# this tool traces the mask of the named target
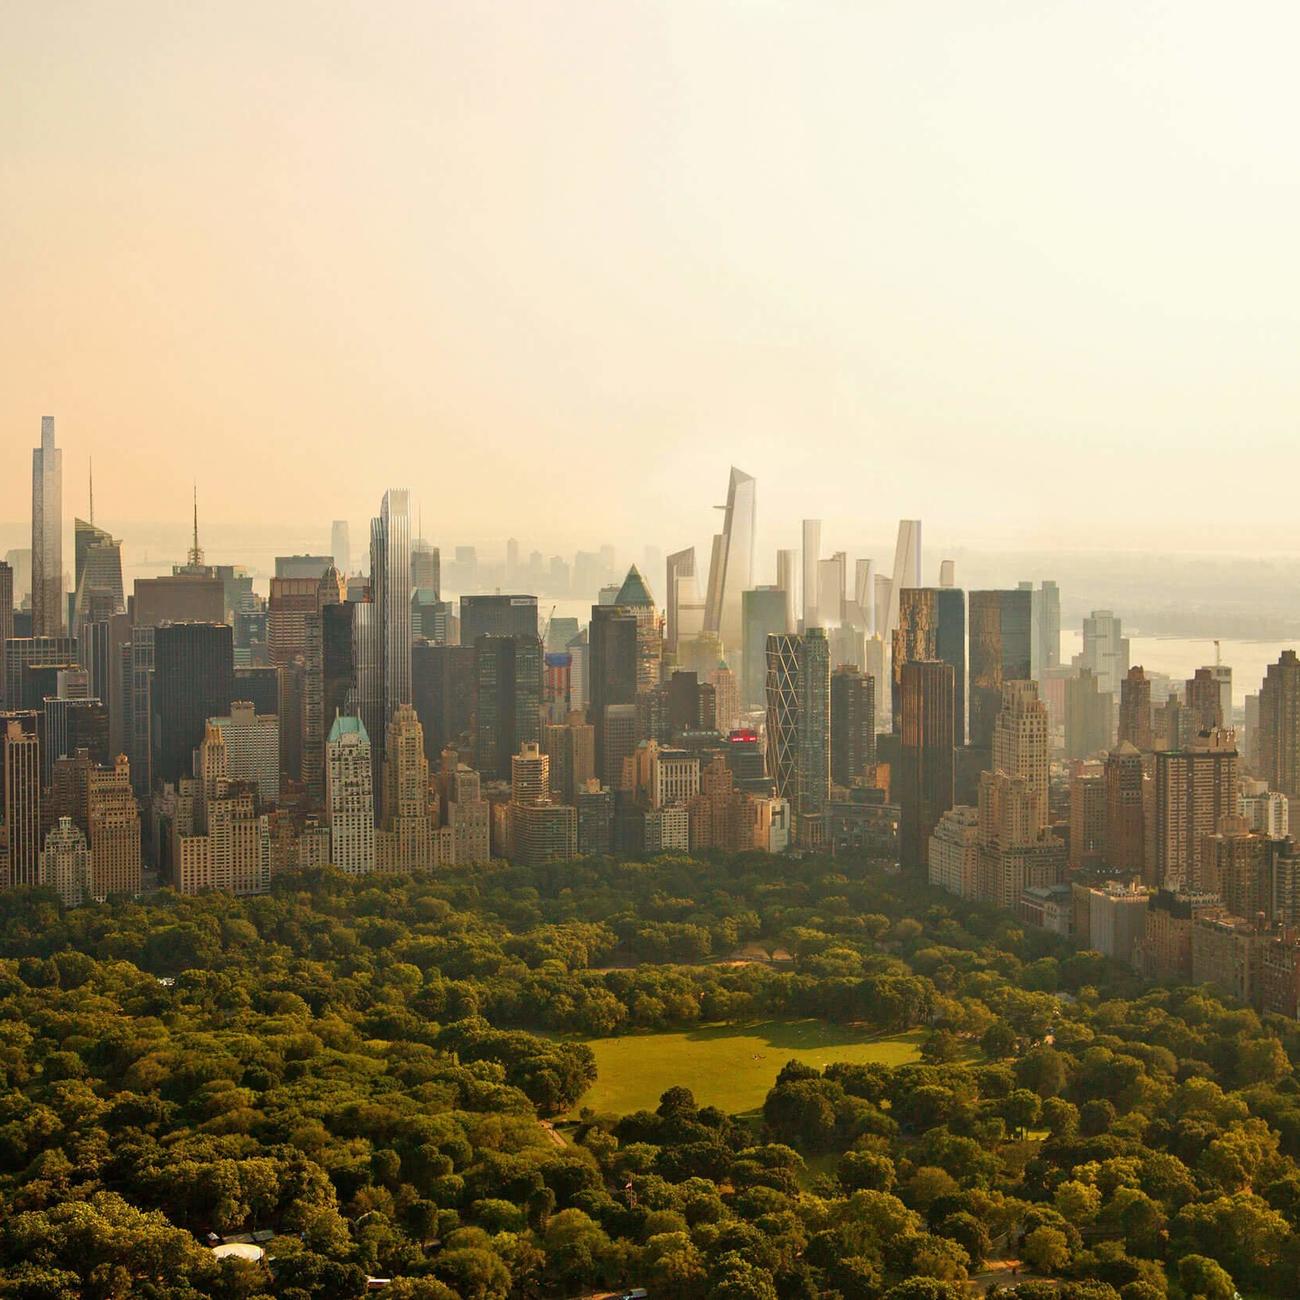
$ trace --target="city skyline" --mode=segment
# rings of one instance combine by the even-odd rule
[[[933,540],[1294,554],[1284,473],[1260,475],[1236,444],[1285,461],[1292,453],[1297,315],[1290,246],[1300,202],[1284,121],[1296,116],[1296,90],[1280,61],[1298,22],[1292,10],[1268,6],[1275,39],[1222,21],[1211,6],[1106,6],[1108,22],[1065,9],[979,13],[952,3],[928,17],[907,6],[663,6],[399,7],[379,26],[359,3],[340,3],[322,23],[293,3],[255,21],[238,5],[71,13],[57,5],[22,7],[6,26],[11,71],[0,91],[12,142],[0,187],[0,270],[10,294],[0,344],[22,382],[0,391],[0,426],[23,440],[43,412],[58,414],[70,489],[96,454],[103,516],[120,535],[200,480],[212,522],[251,523],[273,511],[298,526],[307,501],[357,527],[390,481],[406,481],[444,528],[463,535],[491,499],[519,533],[591,528],[621,544],[628,517],[654,511],[667,549],[708,539],[680,482],[688,464],[712,488],[733,461],[764,483],[768,521],[816,516],[850,544],[863,516],[926,518]],[[530,448],[558,450],[590,503],[581,521],[556,517],[531,474]],[[0,484],[0,520],[24,518],[21,483]],[[1217,465],[1214,509],[1196,508],[1205,456]],[[759,530],[759,554],[791,542]],[[1017,509],[986,512],[992,493]]]

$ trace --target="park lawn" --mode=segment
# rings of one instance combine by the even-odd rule
[[[580,1100],[573,1114],[584,1108],[621,1113],[655,1108],[662,1093],[676,1084],[691,1089],[699,1106],[712,1105],[732,1114],[745,1114],[760,1107],[783,1065],[792,1058],[820,1069],[834,1062],[903,1064],[918,1060],[923,1031],[911,1031],[891,1036],[877,1035],[813,1019],[705,1026],[688,1030],[585,1040],[596,1056],[598,1080]]]

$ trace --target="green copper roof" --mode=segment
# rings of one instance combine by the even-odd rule
[[[357,734],[364,740],[368,742],[369,738],[365,728],[360,718],[353,716],[346,716],[339,714],[333,721],[328,738],[328,742],[336,742],[348,734]]]
[[[633,607],[653,607],[654,600],[643,578],[635,564],[630,569],[613,603]]]

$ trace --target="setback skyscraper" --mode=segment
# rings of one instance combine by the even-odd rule
[[[907,662],[937,660],[951,664],[954,671],[954,739],[957,747],[965,744],[966,622],[965,592],[956,588],[905,588],[900,592],[898,622],[892,636],[891,701],[894,733],[901,731],[900,705],[902,669]]]
[[[1002,706],[1002,691],[1004,683],[1031,678],[1031,633],[1032,593],[1027,590],[988,590],[971,592],[969,596],[969,721],[970,745],[980,748],[990,747],[998,712]]]

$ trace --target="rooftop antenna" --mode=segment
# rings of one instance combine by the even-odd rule
[[[192,567],[203,567],[204,559],[203,552],[199,545],[197,507],[197,486],[195,481],[193,488],[193,529],[192,544],[188,557],[188,564]]]
[[[1213,643],[1215,648],[1215,666],[1217,667],[1221,666],[1221,644],[1219,639],[1214,639]]]
[[[93,527],[94,521],[94,505],[93,482],[93,456],[89,458],[89,521]]]

